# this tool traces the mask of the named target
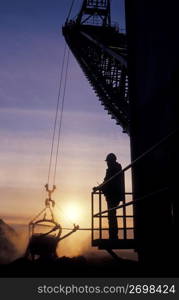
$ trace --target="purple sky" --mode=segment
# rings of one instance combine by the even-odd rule
[[[27,221],[42,208],[45,195],[42,186],[46,183],[53,121],[57,98],[59,82],[59,72],[62,61],[62,55],[64,47],[64,41],[61,31],[61,27],[64,22],[72,0],[0,0],[0,7],[0,121],[0,134],[1,138],[0,157],[1,168],[0,173],[0,179],[1,197],[0,201],[2,217],[12,221],[18,218]],[[104,179],[106,166],[104,160],[107,153],[112,152],[116,153],[123,166],[127,165],[130,161],[129,140],[127,135],[122,133],[122,129],[112,120],[103,109],[73,56],[70,54],[70,63],[62,132],[62,140],[56,184],[58,188],[56,200],[62,207],[64,202],[74,204],[78,202],[81,206],[88,224],[90,224],[90,196],[91,188]],[[124,4],[122,0],[112,0],[112,20],[118,22],[120,27],[124,28]],[[81,1],[77,0],[72,15],[77,15]],[[81,218],[82,227],[87,222]]]

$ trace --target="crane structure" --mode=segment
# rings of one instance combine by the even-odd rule
[[[178,225],[178,217],[177,184],[174,170],[178,164],[177,140],[178,136],[178,68],[179,64],[178,53],[178,29],[177,4],[168,5],[167,3],[162,3],[162,11],[160,2],[138,0],[138,1],[125,0],[126,26],[127,37],[116,25],[111,23],[110,6],[110,0],[83,0],[80,11],[75,19],[67,19],[62,29],[66,42],[74,55],[104,108],[116,121],[130,137],[132,163],[121,171],[124,172],[131,168],[132,174],[132,201],[125,202],[115,209],[122,209],[123,213],[119,215],[121,219],[123,236],[121,240],[114,243],[103,239],[103,231],[102,224],[107,212],[102,210],[101,200],[102,194],[98,191],[92,193],[92,234],[92,245],[102,249],[107,249],[132,248],[137,250],[141,262],[154,270],[167,270],[171,273],[175,267],[178,260],[178,245],[176,229]],[[132,224],[134,236],[133,241],[128,239],[127,217],[129,217],[126,212],[129,205],[133,205],[133,220]],[[98,239],[94,240],[94,223],[94,218],[99,218],[99,234]],[[97,194],[99,198],[97,214],[93,211],[95,203],[94,198]],[[168,18],[171,22],[166,25]]]
[[[101,103],[117,124],[121,126],[124,132],[130,134],[129,100],[128,93],[128,78],[127,55],[127,49],[126,34],[122,33],[118,25],[111,22],[111,0],[83,0],[81,8],[75,19],[67,19],[62,29],[65,39],[70,49],[74,55],[95,92],[98,98]],[[91,226],[92,234],[92,246],[107,250],[113,257],[118,258],[112,249],[135,249],[133,221],[133,207],[129,214],[125,208],[126,200],[126,195],[131,193],[125,193],[123,204],[122,215],[118,215],[118,229],[121,237],[116,241],[110,241],[106,233],[109,228],[103,226],[102,220],[106,222],[107,214],[98,216],[95,207],[96,198],[99,197],[99,203],[98,208],[101,214],[101,210],[103,199],[102,194],[97,191],[92,193],[92,222]],[[95,227],[96,221],[96,217],[99,221],[97,227]]]
[[[126,34],[120,32],[120,30],[116,24],[111,24],[110,4],[110,0],[85,0],[78,15],[75,20],[67,20],[62,30],[66,41],[81,67],[84,73],[105,109],[118,124],[120,124],[125,132],[129,132],[129,110],[128,87],[127,56]]]

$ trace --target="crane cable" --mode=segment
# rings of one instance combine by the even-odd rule
[[[76,0],[72,0],[71,4],[67,17],[66,21],[67,23],[69,19],[74,5],[75,1]]]
[[[51,145],[50,155],[48,171],[47,182],[48,186],[50,183],[50,179],[52,171],[53,156],[54,152],[55,140],[57,130],[58,122],[58,116],[59,118],[59,124],[58,131],[57,144],[55,158],[55,163],[53,173],[53,185],[55,185],[56,174],[58,158],[60,141],[61,135],[62,123],[64,108],[65,97],[66,91],[68,73],[69,61],[69,50],[67,50],[67,47],[65,43],[65,46],[63,56],[63,61],[60,76],[60,80],[58,92],[57,102],[55,116],[54,121],[52,138]],[[62,87],[63,79],[64,81],[64,85],[62,99],[60,117],[59,116],[59,110],[61,95]]]
[[[69,50],[67,50],[67,46],[65,42],[65,44],[63,56],[63,61],[61,70],[59,87],[57,101],[55,117],[54,121],[52,138],[49,163],[47,181],[48,186],[50,184],[50,180],[52,165],[54,148],[55,138],[56,133],[57,129],[57,124],[59,112],[59,108],[61,92],[63,79],[64,73],[65,71],[65,77],[64,82],[65,80],[64,86],[62,100],[60,117],[59,124],[58,132],[57,145],[55,158],[55,162],[53,178],[53,185],[55,185],[57,167],[59,150],[60,141],[61,135],[62,124],[64,105],[65,96],[66,90],[67,80],[69,61]],[[75,1],[76,0],[72,0],[71,2],[71,6],[70,6],[66,21],[67,22],[70,17]],[[67,54],[67,60],[66,57],[66,52]]]
[[[67,44],[65,43],[64,51],[63,52],[62,65],[59,78],[59,86],[57,100],[55,115],[54,120],[52,137],[50,153],[49,165],[48,167],[47,186],[46,190],[48,191],[48,187],[50,184],[50,178],[53,186],[55,190],[55,187],[56,176],[57,170],[57,166],[59,158],[59,150],[61,138],[62,126],[65,99],[68,76],[69,63],[70,53],[69,49],[67,49]],[[71,13],[75,0],[72,0],[67,19],[68,20],[71,14]],[[56,149],[54,149],[55,147],[55,140],[57,136],[57,140]],[[61,211],[64,216],[65,216],[64,212],[60,208],[57,204],[58,207]],[[70,222],[71,223],[72,221],[66,216],[66,217]],[[53,171],[52,169],[52,165],[54,161]],[[55,157],[53,160],[53,155],[55,155]],[[60,105],[60,99],[61,101],[61,108]]]
[[[55,186],[56,175],[58,159],[59,155],[59,149],[61,136],[62,126],[64,107],[66,91],[68,75],[69,63],[69,58],[70,54],[69,50],[65,44],[63,56],[63,61],[61,70],[60,75],[59,87],[58,92],[57,102],[54,121],[52,139],[51,143],[50,156],[49,162],[48,173],[47,183],[45,186],[46,190],[48,194],[48,198],[45,201],[45,208],[36,215],[29,224],[32,225],[35,220],[42,214],[44,213],[43,221],[44,220],[45,222],[46,218],[46,209],[50,210],[52,220],[54,221],[53,208],[55,205],[55,201],[51,199],[51,195],[54,191],[56,187]],[[57,136],[57,140],[55,157],[53,160],[55,141],[56,136]],[[53,179],[52,184],[53,182],[53,188],[49,190],[50,179],[52,178]],[[52,171],[52,164],[54,160],[54,167]],[[60,98],[61,100],[61,110],[60,107]],[[62,87],[62,83],[64,83],[63,89]],[[53,178],[51,174],[53,170]],[[72,222],[69,218],[70,223]],[[62,212],[64,216],[66,215]],[[61,98],[61,93],[62,95],[62,99]],[[59,207],[58,208],[62,211]]]
[[[63,60],[60,77],[60,81],[58,94],[57,101],[55,116],[53,130],[52,140],[51,145],[50,156],[48,174],[48,176],[47,187],[50,183],[51,173],[53,160],[54,148],[55,141],[56,135],[57,130],[58,130],[57,141],[56,151],[54,161],[55,159],[53,174],[53,181],[52,183],[54,187],[55,185],[56,177],[58,160],[59,158],[59,149],[61,137],[64,108],[66,91],[68,79],[68,75],[70,56],[70,52],[67,48],[66,43],[65,45],[63,57]],[[72,220],[66,216],[62,209],[60,208],[58,204],[54,202],[58,208],[59,209],[60,209],[63,216],[68,219],[69,222],[72,223]],[[60,103],[61,94],[62,92],[62,96],[61,109],[60,108]],[[62,84],[64,81],[63,92],[62,89]],[[59,114],[59,108],[60,112]]]
[[[58,130],[57,147],[56,150],[55,163],[53,179],[53,184],[55,185],[56,178],[57,166],[59,155],[59,149],[61,137],[62,125],[63,118],[64,106],[66,91],[68,75],[69,59],[69,50],[67,50],[67,57],[65,73],[64,81],[64,86],[62,100],[60,115],[59,125]]]
[[[48,198],[45,201],[45,208],[37,214],[29,224],[29,226],[36,224],[35,220],[42,214],[44,213],[43,221],[47,220],[46,217],[46,209],[49,209],[51,213],[52,220],[54,223],[54,218],[52,210],[55,204],[55,201],[51,199],[51,195],[55,189],[55,183],[57,170],[57,166],[59,155],[59,149],[61,137],[62,125],[65,99],[68,76],[69,62],[70,52],[68,48],[67,50],[67,44],[65,43],[63,54],[61,71],[58,73],[60,74],[59,79],[59,84],[57,100],[56,108],[53,127],[52,134],[49,163],[48,168],[47,183],[45,186],[46,190],[48,194]],[[71,14],[71,13],[75,0],[72,0],[71,6],[68,14],[67,21]],[[50,180],[51,179],[54,188],[50,189],[49,190]],[[55,141],[57,135],[56,149],[54,149],[55,147]],[[66,215],[66,217],[70,222],[71,223],[72,222]],[[52,171],[52,165],[54,161],[54,166]],[[60,98],[61,100],[61,111],[60,108]],[[54,152],[56,152],[55,154],[55,158],[53,158]],[[64,215],[65,215],[61,209],[60,209]],[[75,223],[74,225],[73,223],[74,227],[75,229]],[[61,99],[61,95],[62,93],[62,97]],[[63,89],[62,87],[63,84]]]

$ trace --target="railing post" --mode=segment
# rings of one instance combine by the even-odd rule
[[[124,196],[126,196],[124,192],[123,204],[124,204],[123,209],[123,234],[124,232],[123,238],[126,239],[127,239],[127,229],[126,214],[126,205],[125,207],[126,201],[126,197]],[[124,183],[124,190],[125,192],[125,181]]]
[[[93,245],[94,235],[94,192],[92,192],[91,195],[91,214],[92,212],[91,219],[91,239]]]
[[[102,214],[101,216],[102,208],[102,193],[103,192],[99,191],[99,215],[100,213],[99,218],[99,239],[102,239]]]

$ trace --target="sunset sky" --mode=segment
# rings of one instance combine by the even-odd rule
[[[48,166],[53,123],[57,98],[59,82],[59,72],[62,62],[62,56],[65,42],[61,32],[61,27],[64,22],[72,0],[1,0],[0,19],[0,132],[1,139],[0,154],[1,167],[0,172],[0,183],[1,195],[0,200],[1,216],[7,223],[28,223],[31,218],[43,208],[44,200],[46,196],[44,186],[47,180]],[[90,197],[91,189],[103,180],[106,168],[105,157],[110,151],[115,153],[124,168],[130,161],[129,138],[107,113],[101,105],[71,53],[70,58],[69,72],[62,130],[62,142],[60,146],[60,152],[56,183],[57,189],[54,195],[54,199],[62,209],[63,213],[57,208],[56,212],[60,222],[66,225],[70,225],[70,221],[64,216],[71,207],[78,207],[76,215],[72,219],[81,226],[90,226]],[[124,28],[124,4],[122,0],[112,0],[112,20],[118,22],[120,27]],[[81,1],[77,0],[72,15],[77,15]]]

